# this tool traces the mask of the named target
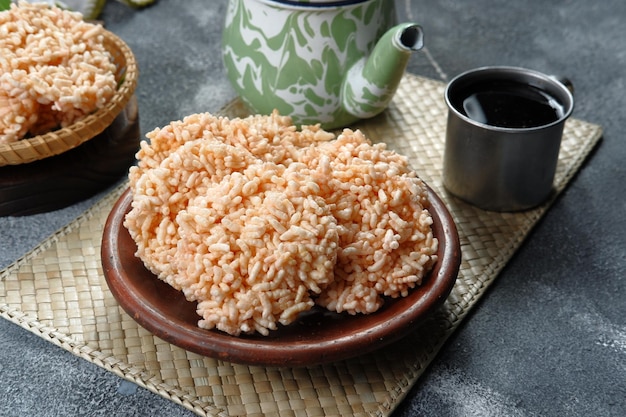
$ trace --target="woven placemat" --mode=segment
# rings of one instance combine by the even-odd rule
[[[417,172],[445,201],[457,225],[461,240],[463,260],[457,282],[445,304],[418,329],[402,340],[378,351],[349,360],[312,367],[292,368],[270,368],[239,365],[199,356],[160,340],[141,327],[121,309],[107,287],[100,264],[100,249],[103,225],[112,206],[125,187],[120,186],[69,225],[46,240],[30,253],[0,273],[0,314],[45,339],[85,359],[202,415],[215,416],[328,416],[333,415],[388,416],[413,385],[447,339],[482,295],[556,197],[566,186],[600,138],[603,131],[599,126],[571,118],[566,124],[555,184],[556,192],[553,199],[537,209],[519,213],[501,213],[482,211],[448,196],[441,185],[442,156],[447,112],[443,99],[444,85],[440,82],[406,74],[391,106],[385,113],[358,126],[374,141],[384,141],[392,148],[408,156]],[[245,115],[245,109],[236,101],[223,110],[226,115]]]

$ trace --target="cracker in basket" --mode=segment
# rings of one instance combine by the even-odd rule
[[[28,135],[38,135],[59,127],[66,127],[105,105],[116,92],[115,65],[103,44],[102,26],[85,22],[80,13],[72,12],[42,3],[32,4],[21,1],[8,10],[0,12],[0,119],[0,144],[14,142]]]
[[[406,296],[409,290],[419,284],[436,260],[437,239],[433,238],[425,185],[408,166],[407,159],[387,149],[381,144],[373,145],[358,131],[344,130],[338,138],[314,125],[297,130],[288,118],[275,113],[269,116],[253,116],[243,119],[218,118],[209,114],[192,115],[148,134],[137,155],[140,162],[128,172],[134,201],[124,223],[138,246],[137,255],[154,274],[182,292],[189,301],[198,301],[199,327],[218,329],[234,335],[253,332],[267,334],[279,324],[288,325],[316,303],[336,312],[372,313],[382,306],[384,296],[395,297]]]

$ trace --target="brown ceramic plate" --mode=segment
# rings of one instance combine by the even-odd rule
[[[438,261],[423,283],[404,298],[386,300],[385,304],[377,313],[353,316],[328,312],[320,308],[309,312],[296,322],[272,332],[268,336],[250,335],[235,337],[219,331],[201,329],[197,325],[196,303],[188,302],[181,293],[155,277],[134,254],[136,246],[123,224],[125,214],[130,210],[132,195],[128,189],[113,207],[105,225],[102,246],[102,261],[105,277],[114,296],[126,312],[142,326],[158,337],[182,348],[203,355],[237,363],[270,366],[300,366],[317,364],[345,359],[378,349],[408,334],[427,315],[447,298],[456,280],[460,264],[460,246],[456,227],[445,205],[433,191],[429,189],[434,234],[439,240]]]

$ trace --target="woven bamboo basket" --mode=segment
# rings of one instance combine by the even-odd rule
[[[103,30],[105,48],[109,51],[116,66],[116,78],[118,85],[118,91],[104,107],[67,127],[55,130],[48,133],[6,144],[0,144],[0,166],[24,164],[60,154],[78,146],[103,132],[125,107],[134,93],[137,83],[138,71],[135,59],[131,50],[125,42],[117,36],[109,31]]]

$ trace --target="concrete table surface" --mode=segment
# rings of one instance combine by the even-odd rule
[[[399,20],[415,20],[424,27],[426,48],[411,59],[409,72],[444,81],[467,69],[487,65],[515,65],[569,77],[575,85],[576,106],[573,117],[601,125],[605,133],[602,142],[544,218],[404,400],[392,416],[626,416],[626,144],[625,140],[626,52],[626,1],[560,0],[556,1],[450,0],[397,0]],[[136,11],[111,0],[101,16],[108,29],[122,37],[134,51],[141,71],[137,92],[143,134],[194,112],[216,112],[234,97],[221,63],[220,38],[227,0],[158,1],[154,6]],[[63,350],[5,320],[0,322],[0,416],[192,416],[191,412]],[[67,208],[40,215],[0,218],[0,268],[4,268],[98,200],[101,195]]]

